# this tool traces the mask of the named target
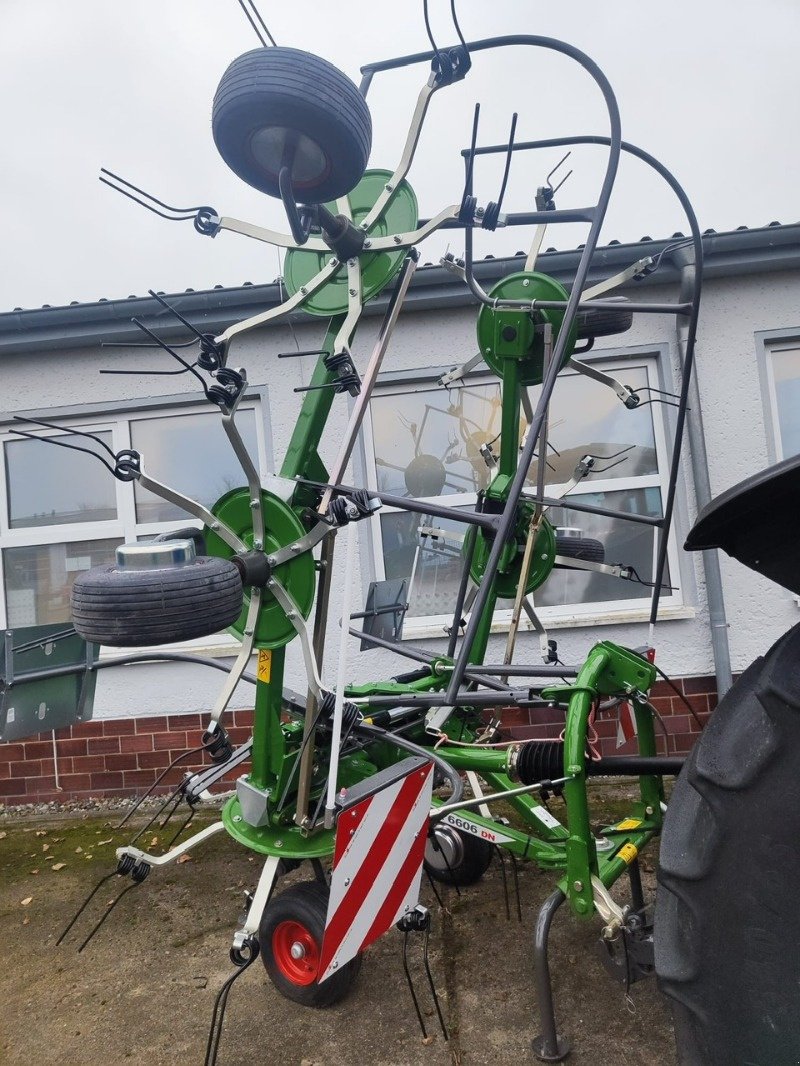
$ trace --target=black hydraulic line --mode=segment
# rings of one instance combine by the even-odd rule
[[[684,757],[642,756],[605,756],[598,760],[588,760],[586,768],[587,776],[641,776],[645,775],[670,776],[677,776],[681,771],[685,761]]]
[[[92,664],[92,669],[101,669],[110,667],[159,661],[174,661],[207,666],[228,673],[233,669],[224,663],[211,658],[180,653],[160,652],[147,652],[123,656],[113,659],[100,661]],[[244,680],[253,685],[257,684],[256,676],[249,673],[242,673],[240,680]]]
[[[579,671],[577,667],[569,667],[553,665],[530,665],[512,664],[504,665],[496,664],[481,665],[467,668],[467,675],[477,671],[483,674],[491,674],[528,677],[576,677]]]
[[[215,1000],[206,1051],[205,1066],[212,1066],[216,1063],[223,1027],[228,998],[232,984],[259,958],[260,950],[256,937],[251,937],[246,947],[249,953],[248,957],[241,962],[236,962],[237,968],[226,980],[220,989]]]
[[[452,796],[448,802],[459,802],[463,796],[464,784],[460,774],[432,749],[418,745],[404,737],[362,722],[357,725],[353,731],[357,734],[362,734],[372,739],[383,741],[422,757],[434,763],[437,768],[442,772],[452,788]]]

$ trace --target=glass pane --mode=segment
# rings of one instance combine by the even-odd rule
[[[610,388],[579,374],[572,374],[559,377],[551,400],[548,435],[549,447],[546,481],[552,485],[563,484],[569,481],[579,460],[587,453],[600,457],[610,456],[632,446],[612,469],[597,475],[606,478],[628,478],[658,473],[658,469],[651,406],[628,410]],[[648,385],[646,368],[639,366],[613,370],[613,376],[636,391]],[[541,390],[538,386],[529,390],[534,410]],[[537,463],[533,463],[528,481],[535,484]],[[642,402],[650,398],[650,393],[640,392]]]
[[[643,581],[650,582],[653,576],[654,529],[650,527],[614,518],[608,518],[562,508],[547,511],[547,518],[556,526],[569,529],[571,535],[598,541],[603,545],[605,563],[632,566]],[[639,598],[648,599],[652,589],[642,584],[596,573],[556,569],[534,596],[536,606],[556,606]],[[659,488],[644,488],[602,493],[580,494],[580,502],[619,511],[661,517],[661,496]],[[669,583],[669,571],[667,566],[664,582]],[[669,588],[664,588],[662,594],[670,595]]]
[[[406,512],[394,512],[380,515],[386,578],[410,578],[413,569],[414,573],[407,617],[420,617],[452,613],[454,608],[461,571],[461,537],[468,527],[460,523]],[[419,537],[419,526],[433,526],[454,533],[454,539]]]
[[[772,354],[781,448],[783,459],[800,454],[800,349],[791,351],[779,351]]]
[[[8,548],[3,553],[5,580],[5,590],[9,627],[15,627],[66,622],[70,621],[70,591],[77,573],[95,566],[104,565],[114,560],[114,550],[121,540],[114,539],[99,541],[86,541],[38,546]]]
[[[404,496],[433,497],[459,493],[473,493],[487,486],[492,476],[479,448],[489,443],[496,458],[500,453],[501,396],[498,382],[488,382],[447,389],[431,387],[407,393],[377,395],[370,401],[378,490]],[[570,374],[560,377],[551,400],[548,439],[547,484],[554,485],[569,482],[578,462],[586,453],[605,458],[630,447],[619,463],[601,476],[627,478],[658,473],[651,406],[628,411],[611,389],[582,375]],[[617,371],[616,376],[634,389],[643,389],[648,383],[646,367],[639,366]],[[535,485],[538,465],[534,461],[527,482]],[[540,389],[530,389],[531,404],[535,407]],[[520,418],[520,436],[513,446],[518,447],[526,423]],[[651,395],[643,391],[643,400]]]
[[[372,397],[371,408],[378,490],[403,496],[428,497],[460,493],[473,493],[489,484],[490,472],[479,451],[480,447],[498,437],[500,429],[500,384],[492,382],[449,389],[433,388],[406,394],[384,394]]]
[[[148,475],[210,508],[228,490],[246,485],[246,479],[222,426],[219,413],[202,411],[180,415],[131,421],[132,446],[142,454],[143,464]],[[134,485],[137,523],[155,523],[185,519],[189,517],[182,509]],[[255,412],[251,409],[237,414],[236,425],[257,468],[258,458]]]
[[[115,480],[96,460],[85,454],[36,440],[8,441],[4,446],[7,483],[9,521],[10,529],[66,523],[76,523],[114,520],[117,516]],[[96,435],[111,447],[111,432],[103,432]]]
[[[403,512],[395,512],[380,515],[386,578],[408,578],[414,570],[408,618],[449,614],[454,607],[461,570],[461,538],[467,527],[460,523]],[[605,562],[633,567],[643,581],[652,581],[654,534],[652,527],[554,507],[547,512],[548,519],[559,528],[569,531],[570,536],[599,541],[603,545]],[[582,604],[631,599],[648,599],[650,588],[637,582],[584,571],[555,569],[534,596],[536,606],[578,606]],[[580,502],[621,511],[659,517],[661,513],[661,497],[659,488],[642,488],[604,493],[580,494]],[[421,538],[419,526],[432,526],[451,532],[452,538]],[[509,601],[501,601],[500,608],[509,608]],[[668,568],[664,580],[669,583]]]

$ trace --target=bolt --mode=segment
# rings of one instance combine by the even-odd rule
[[[488,355],[491,354],[491,349],[492,348],[488,347],[484,349],[484,354]]]
[[[336,257],[332,257],[329,261],[329,266],[338,266],[338,260]]]
[[[348,291],[350,296],[356,296],[357,292],[358,291],[354,288],[350,288]]]
[[[234,821],[233,822],[237,823],[242,821],[242,816],[240,815],[234,815],[232,819]]]
[[[344,882],[344,886],[346,887],[350,885],[351,881],[352,880],[348,877],[349,878],[345,878]]]
[[[530,280],[528,279],[524,279],[522,283],[523,287],[528,287],[530,284]]]
[[[252,628],[249,628],[244,631],[246,636],[250,636],[254,633]]]
[[[306,295],[308,290],[307,291],[307,287],[303,286],[304,287],[301,287],[299,291],[300,291],[301,295]]]
[[[260,505],[260,501],[256,499],[254,499],[250,501],[250,508],[254,510],[258,509]]]
[[[347,261],[347,265],[350,266],[355,266],[356,262],[357,261],[353,258],[352,258]]]
[[[210,528],[213,530],[217,530],[221,527],[219,522],[215,522],[213,523],[212,523]]]
[[[397,234],[393,236],[393,240],[395,244],[399,244],[403,241],[401,235]]]
[[[276,840],[273,845],[277,848],[282,848],[283,844],[282,840]]]
[[[652,806],[648,806],[645,808],[645,812],[648,816],[652,816],[654,812],[654,810]]]
[[[368,240],[365,240],[363,245],[364,249],[367,249],[371,247],[371,241],[367,239]]]
[[[580,880],[576,880],[573,884],[574,891],[579,892],[583,892],[583,884]]]
[[[338,968],[339,963],[337,962],[339,961],[335,961],[331,964],[331,968],[334,969]]]
[[[291,947],[290,952],[293,959],[298,960],[304,958],[306,954],[305,949],[300,942],[294,942]]]
[[[385,190],[389,192],[393,191],[393,185],[390,183],[386,183],[384,187]]]
[[[263,543],[259,540],[255,540],[253,545],[255,549],[260,550],[263,548]]]
[[[349,831],[349,835],[352,836],[354,835],[355,831],[354,829],[350,829]]]

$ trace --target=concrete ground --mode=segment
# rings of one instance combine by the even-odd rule
[[[158,872],[127,895],[83,955],[76,952],[84,934],[119,889],[116,879],[102,889],[62,947],[54,946],[58,935],[98,877],[114,868],[114,848],[130,838],[129,830],[113,834],[107,815],[68,816],[37,823],[11,815],[0,820],[0,1060],[6,1066],[110,1066],[128,1061],[150,1065],[203,1062],[214,995],[232,969],[227,950],[242,907],[244,890],[254,887],[259,864],[222,833],[182,864]],[[501,868],[495,862],[480,883],[457,894],[445,889],[443,913],[423,878],[423,902],[432,907],[431,964],[450,1034],[449,1044],[441,1037],[422,969],[421,944],[411,944],[412,966],[430,1037],[423,1041],[404,979],[401,958],[402,936],[392,930],[368,951],[354,991],[344,1003],[324,1011],[303,1008],[278,996],[259,961],[232,987],[218,1066],[472,1066],[532,1063],[531,1040],[538,1031],[531,965],[532,930],[537,909],[554,887],[553,875],[522,864],[519,877],[523,922],[506,919]],[[651,979],[633,986],[628,1000],[603,969],[596,954],[598,924],[577,922],[563,910],[552,925],[551,959],[559,1027],[573,1041],[572,1063],[608,1066],[671,1066],[675,1060],[668,1012]],[[645,862],[644,885],[653,891],[653,868]],[[283,880],[286,885],[311,875],[302,868]]]

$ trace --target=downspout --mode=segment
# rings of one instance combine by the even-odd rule
[[[732,675],[727,622],[719,559],[717,550],[702,551],[702,561],[705,579],[718,698],[721,699],[732,685]],[[687,423],[692,468],[698,512],[711,500],[711,491],[696,362],[695,371],[690,381]],[[676,249],[672,257],[681,274],[680,300],[685,303],[692,299],[695,270],[691,248]],[[686,353],[688,326],[684,316],[675,316],[677,347],[682,371]]]

